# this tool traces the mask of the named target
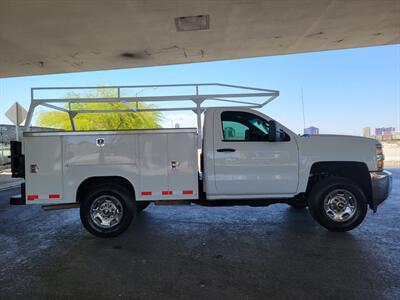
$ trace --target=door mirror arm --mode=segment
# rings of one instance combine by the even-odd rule
[[[272,119],[269,123],[268,141],[271,142],[275,142],[279,140],[278,133],[279,135],[279,129],[276,127],[278,127],[277,123],[273,120]]]

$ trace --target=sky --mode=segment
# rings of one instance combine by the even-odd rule
[[[26,108],[30,107],[30,87],[70,86],[131,85],[154,84],[199,83],[216,82],[280,90],[280,96],[271,103],[260,110],[297,133],[303,133],[303,117],[301,101],[301,88],[303,93],[306,127],[317,126],[322,134],[338,134],[361,135],[363,127],[396,127],[396,131],[400,131],[400,45],[384,46],[265,57],[151,67],[114,70],[20,77],[0,79],[0,124],[10,124],[4,113],[16,100]],[[183,126],[195,126],[194,114],[178,112],[166,114],[163,123],[163,127],[170,127],[175,123],[179,123]]]

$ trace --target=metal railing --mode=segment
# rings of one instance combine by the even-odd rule
[[[76,128],[74,119],[77,114],[88,113],[122,113],[162,111],[179,111],[190,110],[197,114],[197,124],[199,136],[199,143],[201,146],[201,115],[208,107],[237,107],[260,108],[266,105],[279,96],[279,91],[273,90],[234,85],[215,83],[198,83],[196,84],[143,85],[123,86],[94,86],[72,87],[39,87],[31,89],[31,102],[25,124],[25,131],[29,131],[35,109],[40,106],[64,112],[68,114],[71,124],[72,130],[76,132]],[[72,97],[66,98],[66,96],[41,98],[35,95],[40,92],[63,91],[101,90],[111,90],[116,92],[114,97],[90,97],[86,98]],[[189,93],[183,94],[138,96],[138,92],[133,96],[126,95],[122,92],[128,93],[138,89],[142,92],[155,89],[159,90],[168,88],[189,89]],[[121,103],[125,105],[127,109],[73,109],[75,103]],[[158,108],[156,107],[149,107],[141,108],[138,103],[155,102],[174,102],[177,101],[192,101],[195,106],[182,106]],[[210,88],[214,90],[221,89],[228,89],[228,92],[205,92],[203,91]],[[205,100],[211,100],[215,103],[221,103],[216,106],[205,105]],[[63,107],[57,105],[64,103]]]

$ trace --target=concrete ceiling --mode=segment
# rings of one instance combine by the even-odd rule
[[[5,77],[109,69],[184,63],[305,52],[400,43],[400,0],[236,0],[216,0],[212,1],[190,0],[144,0],[140,1],[64,0],[0,0],[0,77]],[[177,32],[175,17],[209,15],[209,30]]]

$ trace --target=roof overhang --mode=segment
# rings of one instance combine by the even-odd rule
[[[61,1],[3,0],[0,4],[0,77],[5,77],[150,66],[229,59],[319,51],[400,43],[400,5],[398,0],[260,0],[238,1],[233,0],[209,1],[191,0],[105,1],[99,0]],[[208,25],[203,17],[198,25],[189,23],[197,18],[179,21],[178,17],[206,16]],[[178,23],[187,28],[200,30],[179,30]]]

